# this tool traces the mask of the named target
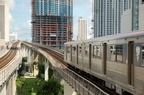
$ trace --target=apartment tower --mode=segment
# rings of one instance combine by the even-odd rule
[[[5,42],[9,42],[9,6],[8,2],[4,1],[0,1],[0,39],[4,41]]]
[[[63,49],[64,47],[64,43],[72,40],[73,30],[73,17],[72,19],[73,13],[73,0],[32,0],[32,42],[41,44],[49,46]]]
[[[94,0],[94,11],[93,9],[94,15],[94,37],[99,37],[103,36],[112,35],[116,34],[121,33],[121,16],[123,13],[125,11],[131,8],[131,4],[132,0]]]
[[[122,30],[122,33],[133,32],[144,30],[144,0],[132,0],[131,5],[132,6],[131,9],[127,10],[128,11],[123,12],[122,19],[122,23],[121,24],[122,28],[121,26]]]
[[[86,40],[87,38],[88,25],[88,21],[87,20],[82,18],[81,16],[78,21],[78,33],[77,40]]]

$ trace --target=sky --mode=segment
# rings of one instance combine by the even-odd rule
[[[32,34],[31,31],[32,27],[31,29],[31,0],[4,0],[9,2],[10,12],[10,34],[17,34],[19,40],[30,41],[31,41]],[[73,39],[76,40],[76,37],[78,33],[78,19],[81,15],[83,18],[84,19],[88,19],[88,34],[92,32],[91,28],[92,26],[91,22],[92,18],[92,0],[73,0],[73,37],[74,35]]]

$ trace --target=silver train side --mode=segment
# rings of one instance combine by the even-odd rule
[[[115,89],[116,89],[119,94],[120,94],[124,91],[126,91],[132,94],[137,95],[144,95],[144,31],[140,31],[138,32],[134,32],[126,34],[123,34],[111,36],[96,38],[87,40],[79,41],[74,41],[65,43],[64,58],[65,62],[69,63],[71,65],[96,77],[105,81],[105,85],[110,88]]]

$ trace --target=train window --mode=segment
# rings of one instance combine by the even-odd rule
[[[74,55],[75,53],[76,55],[76,47],[73,47],[73,51],[72,49]]]
[[[70,53],[70,47],[67,47],[67,53]]]
[[[101,58],[100,57],[100,46],[97,46],[97,57]]]
[[[93,46],[93,58],[96,58],[96,46]]]
[[[111,45],[113,46],[110,46],[110,51],[111,57],[109,58],[113,61],[117,60],[116,59],[116,52],[115,45]]]
[[[88,48],[89,47],[85,46],[85,55],[88,56]]]
[[[116,61],[118,61],[122,62],[123,58],[123,45],[116,45]]]
[[[100,58],[100,46],[93,46],[93,58]]]
[[[79,56],[83,55],[82,54],[81,47],[79,47]]]

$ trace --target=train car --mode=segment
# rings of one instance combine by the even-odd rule
[[[78,68],[82,68],[82,62],[83,64],[82,60],[83,61],[82,57],[83,55],[82,48],[83,46],[82,45],[83,41],[78,41],[75,43],[76,42],[72,43],[74,42],[66,43],[65,44],[64,57],[65,61],[73,66],[78,66]]]
[[[81,41],[69,42],[65,43],[65,60],[67,62],[71,65],[92,75],[103,80],[105,82],[105,86],[115,90],[117,93],[122,95],[124,92],[128,92],[135,95],[144,95],[144,76],[142,72],[144,72],[144,31],[138,31],[140,32],[135,32],[124,34],[122,34],[111,36],[97,38]],[[70,45],[71,49],[71,54],[68,54],[70,53],[66,51]],[[67,59],[66,58],[71,58],[71,61]]]

